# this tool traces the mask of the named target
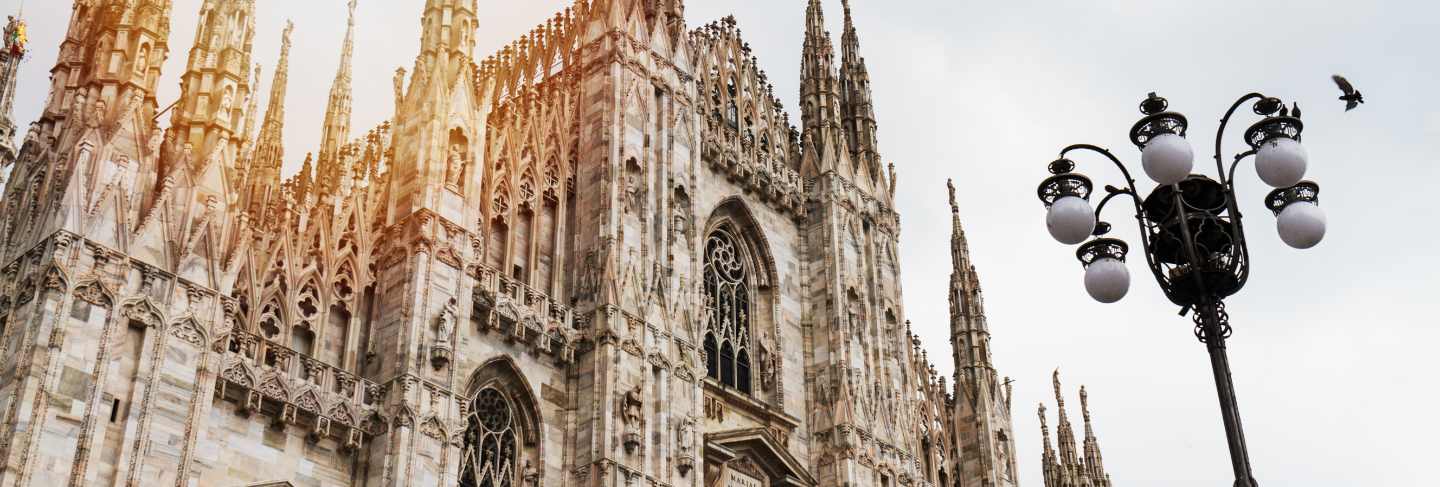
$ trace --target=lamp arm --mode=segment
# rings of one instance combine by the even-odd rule
[[[1233,185],[1234,176],[1240,162],[1246,158],[1255,155],[1256,151],[1252,149],[1236,155],[1230,167],[1227,176],[1226,174],[1225,186],[1228,190],[1233,192],[1234,184]]]
[[[1216,133],[1214,158],[1216,162],[1222,185],[1228,186],[1228,179],[1226,175],[1225,168],[1221,157],[1223,141],[1223,135],[1227,127],[1229,120],[1237,109],[1246,102],[1253,99],[1262,99],[1267,98],[1263,94],[1256,92],[1251,92],[1237,99],[1226,112],[1222,119]]]
[[[1161,272],[1161,267],[1155,259],[1150,236],[1151,225],[1143,209],[1134,178],[1123,163],[1107,149],[1090,144],[1073,144],[1063,149],[1060,153],[1060,158],[1065,158],[1067,154],[1073,151],[1083,150],[1097,153],[1107,158],[1119,169],[1126,181],[1126,189],[1114,188],[1108,185],[1106,189],[1110,194],[1103,198],[1096,211],[1097,222],[1103,208],[1110,199],[1119,194],[1129,194],[1135,209],[1135,217],[1138,223],[1143,253],[1147,263],[1157,283],[1164,283],[1166,278]]]
[[[1107,185],[1105,188],[1107,195],[1100,201],[1095,210],[1097,223],[1100,222],[1100,217],[1104,209],[1109,201],[1116,196],[1125,195],[1129,196],[1138,203],[1138,197],[1132,190],[1118,188]]]
[[[1104,156],[1112,162],[1120,171],[1124,177],[1131,193],[1138,194],[1135,184],[1135,181],[1126,167],[1122,162],[1107,149],[1091,144],[1073,144],[1061,150],[1060,157],[1063,158],[1070,152],[1078,150],[1084,150],[1094,152]],[[1139,209],[1137,201],[1137,210]]]

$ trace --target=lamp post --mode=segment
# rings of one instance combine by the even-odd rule
[[[1303,180],[1308,158],[1300,142],[1303,125],[1298,107],[1291,112],[1281,100],[1253,92],[1238,99],[1222,117],[1215,139],[1216,179],[1193,173],[1193,152],[1186,137],[1188,122],[1183,115],[1168,110],[1168,101],[1152,93],[1139,105],[1144,116],[1130,130],[1129,139],[1140,150],[1143,171],[1158,185],[1143,199],[1128,168],[1111,152],[1095,145],[1079,144],[1067,146],[1049,166],[1050,176],[1039,185],[1038,196],[1047,208],[1047,226],[1053,238],[1067,245],[1081,244],[1076,254],[1085,269],[1084,281],[1087,292],[1099,302],[1112,303],[1124,297],[1131,283],[1125,260],[1130,247],[1122,240],[1106,237],[1112,226],[1099,218],[1110,200],[1125,195],[1133,202],[1146,264],[1167,298],[1181,308],[1181,316],[1194,309],[1194,334],[1208,349],[1237,487],[1258,487],[1252,473],[1233,386],[1225,344],[1232,331],[1223,299],[1238,292],[1246,283],[1250,267],[1241,214],[1236,203],[1234,173],[1240,162],[1253,156],[1259,178],[1274,189],[1265,197],[1265,205],[1275,213],[1280,237],[1287,245],[1303,249],[1316,245],[1325,233],[1325,217],[1318,205],[1318,184]],[[1075,172],[1076,165],[1068,156],[1082,152],[1098,153],[1118,167],[1126,186],[1104,186],[1105,194],[1097,206],[1090,206],[1094,188],[1090,178]],[[1244,138],[1250,149],[1233,156],[1228,168],[1222,158],[1224,134],[1230,119],[1241,106],[1253,100],[1252,111],[1261,118],[1245,131]]]

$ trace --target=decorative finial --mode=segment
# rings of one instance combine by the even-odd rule
[[[1154,92],[1150,92],[1145,100],[1140,105],[1140,111],[1146,115],[1152,115],[1163,112],[1168,108],[1168,101],[1164,98],[1159,96]]]

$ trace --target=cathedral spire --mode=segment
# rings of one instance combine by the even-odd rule
[[[193,146],[196,157],[207,162],[216,154],[228,165],[235,163],[239,147],[242,143],[245,102],[251,91],[249,70],[254,30],[254,1],[231,2],[216,0],[207,0],[201,5],[195,38],[191,47],[185,72],[181,75],[181,95],[172,114],[171,129],[178,140]]]
[[[280,185],[280,173],[284,155],[283,138],[286,90],[288,82],[288,63],[291,46],[291,38],[294,28],[293,22],[287,21],[286,26],[282,33],[281,51],[272,80],[267,109],[263,120],[248,173],[249,181],[247,208],[253,213],[259,214],[271,202],[279,197]]]
[[[131,0],[126,2],[106,2],[103,8],[96,4],[103,2],[76,2],[69,25],[59,49],[57,61],[50,71],[53,79],[65,80],[49,98],[38,122],[40,140],[59,136],[67,122],[78,122],[114,108],[135,105],[142,119],[149,120],[156,112],[155,94],[163,61],[168,55],[168,37],[172,4],[171,0]],[[129,69],[108,66],[122,61],[121,53],[133,53]]]
[[[859,38],[851,13],[850,0],[842,0],[844,15],[844,30],[842,36],[842,55],[840,67],[840,83],[843,89],[842,98],[842,111],[844,115],[844,125],[850,151],[856,164],[863,170],[862,176],[867,177],[873,182],[882,181],[880,158],[877,145],[877,127],[873,110],[873,95],[865,59],[860,55]]]
[[[949,202],[952,214],[952,238],[951,247],[953,268],[954,274],[963,274],[968,272],[971,268],[968,250],[968,243],[960,220],[958,204],[956,200],[956,190],[952,180],[947,180],[949,196]]]
[[[1049,429],[1047,422],[1045,403],[1041,402],[1038,407],[1038,413],[1042,435],[1043,446],[1042,455],[1042,470],[1045,481],[1045,485],[1048,487],[1054,482],[1056,473],[1053,466],[1056,464],[1056,453],[1052,445]]]
[[[1057,368],[1052,375],[1053,388],[1057,404],[1057,444],[1059,451],[1059,460],[1064,469],[1069,470],[1078,465],[1078,458],[1075,449],[1075,442],[1073,434],[1073,429],[1066,414],[1059,376],[1059,369]]]
[[[257,93],[260,89],[262,68],[260,64],[256,62],[250,82],[251,93],[246,101],[245,116],[245,122],[241,135],[242,143],[240,160],[247,164],[253,156],[255,140],[255,126],[258,109],[258,98]]]
[[[829,32],[825,30],[823,9],[819,0],[810,0],[807,7],[804,45],[802,49],[801,78],[802,131],[811,137],[817,154],[810,158],[811,164],[802,165],[802,176],[811,177],[827,171],[847,166],[848,152],[841,155],[837,149],[844,148],[847,144],[841,139],[840,102],[839,76],[835,66],[834,51]]]
[[[969,253],[968,242],[960,219],[955,187],[952,180],[948,180],[949,201],[952,214],[952,236],[951,240],[952,272],[950,280],[951,332],[957,370],[981,369],[985,371],[984,377],[976,376],[975,380],[994,380],[994,372],[988,346],[989,332],[984,313],[980,285]]]
[[[1088,394],[1083,384],[1080,390],[1080,396],[1084,426],[1084,432],[1083,449],[1086,473],[1090,478],[1098,480],[1104,478],[1108,479],[1108,475],[1104,472],[1103,462],[1098,442],[1093,429],[1090,412],[1088,406]]]
[[[339,66],[329,94],[318,160],[318,182],[322,191],[334,190],[338,185],[342,170],[339,152],[349,136],[352,106],[352,61],[354,42],[356,0],[349,0],[348,5],[348,21],[346,33],[342,46]]]

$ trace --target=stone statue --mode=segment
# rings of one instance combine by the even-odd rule
[[[527,460],[526,461],[522,471],[523,485],[526,487],[539,487],[539,472],[533,465],[531,461]]]
[[[228,112],[230,111],[233,101],[234,94],[232,89],[226,89],[222,96],[222,97],[216,116],[221,117],[228,116]]]
[[[448,343],[450,340],[454,322],[457,312],[455,301],[452,299],[446,304],[439,317],[436,332],[435,339],[437,343]]]
[[[406,71],[403,67],[401,68],[397,68],[394,74],[393,79],[395,104],[397,108],[403,103],[404,95],[404,86]]]
[[[445,180],[446,184],[459,188],[462,178],[462,171],[463,157],[459,144],[452,144],[447,157]]]
[[[624,393],[622,404],[624,429],[623,440],[623,445],[627,453],[633,453],[641,446],[642,414],[643,401],[641,397],[641,388],[638,384],[636,387]]]
[[[641,397],[640,386],[634,388],[626,392],[624,396],[624,419],[627,425],[634,427],[638,427],[642,419],[642,413],[643,401]]]
[[[134,66],[136,72],[143,74],[148,67],[149,58],[148,57],[150,48],[147,44],[138,51]]]
[[[687,417],[679,423],[677,434],[677,446],[680,452],[688,454],[693,450],[695,445],[694,440],[695,419]]]
[[[87,121],[87,126],[93,128],[98,126],[105,116],[108,111],[108,105],[105,100],[101,99],[95,102],[93,106],[93,111]]]

